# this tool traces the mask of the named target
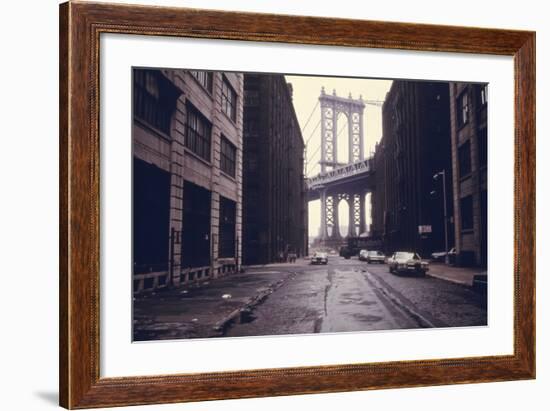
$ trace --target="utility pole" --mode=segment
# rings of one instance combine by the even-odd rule
[[[445,169],[437,173],[433,177],[436,181],[440,175],[443,181],[442,180],[443,190],[443,197],[444,219],[444,223],[445,245],[445,265],[449,265],[450,261],[449,260],[449,255],[448,232],[447,202],[446,195],[446,177]]]

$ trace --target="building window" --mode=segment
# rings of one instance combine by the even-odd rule
[[[258,133],[258,122],[254,119],[251,117],[258,117],[258,113],[254,113],[254,115],[250,114],[251,115],[247,115],[247,119],[243,122],[244,124],[244,134],[248,137],[256,137]],[[251,112],[251,109],[248,109],[247,112]]]
[[[220,200],[219,237],[219,257],[222,258],[235,257],[235,252],[236,214],[236,202],[220,196]]]
[[[212,72],[204,71],[190,71],[190,74],[208,91],[211,95],[213,91],[213,74]]]
[[[487,127],[484,127],[479,130],[478,144],[479,158],[479,162],[480,166],[486,166],[488,161],[488,144]]]
[[[211,125],[201,113],[190,104],[187,104],[187,118],[186,131],[185,146],[194,153],[207,161],[210,161],[211,143]]]
[[[466,89],[459,97],[457,101],[457,115],[458,125],[461,126],[465,125],[469,119],[469,111],[468,94]]]
[[[488,84],[486,84],[481,86],[480,95],[480,101],[483,106],[487,105],[488,101]]]
[[[172,113],[175,109],[176,100],[178,95],[177,90],[160,72],[152,70],[134,69],[134,116],[149,126],[167,135],[170,135],[170,126]]]
[[[221,101],[222,111],[227,115],[234,121],[236,121],[236,109],[237,97],[236,93],[224,76],[222,83],[222,88]]]
[[[246,90],[245,93],[244,105],[247,107],[256,107],[259,105],[260,99],[260,95],[258,90]]]
[[[459,170],[459,174],[460,178],[468,176],[471,172],[471,160],[470,139],[460,146],[458,150]]]
[[[472,196],[468,196],[460,199],[461,221],[461,230],[469,230],[473,229],[474,224],[473,217],[473,205]]]
[[[222,135],[221,142],[221,150],[220,167],[223,172],[232,177],[235,177],[236,167],[236,147],[226,138]]]

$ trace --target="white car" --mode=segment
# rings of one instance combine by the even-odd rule
[[[386,257],[383,253],[379,251],[371,250],[372,251],[368,251],[365,257],[365,261],[370,264],[371,263],[379,263],[384,264],[385,262]]]
[[[328,264],[328,257],[327,253],[321,252],[315,252],[311,258],[310,263],[311,264]]]
[[[412,272],[423,275],[429,270],[429,266],[428,262],[422,260],[418,254],[411,252],[400,251],[395,253],[388,259],[387,263],[389,267],[389,271],[392,273],[407,272]]]
[[[434,261],[439,261],[444,260],[447,255],[448,255],[450,260],[452,261],[456,256],[456,251],[455,246],[448,251],[446,253],[445,251],[435,252],[432,253],[431,256]]]
[[[360,250],[358,258],[362,261],[366,261],[368,253],[369,252],[365,249],[361,249],[363,250]]]

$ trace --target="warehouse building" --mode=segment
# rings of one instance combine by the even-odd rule
[[[487,122],[488,84],[456,83],[450,83],[450,100],[453,179],[453,192],[455,231],[455,240],[457,255],[457,263],[464,266],[474,265],[486,267],[487,263],[487,209],[488,205],[487,186],[487,152],[488,145]]]
[[[133,262],[134,292],[171,285],[176,286],[215,277],[238,270],[241,262],[242,182],[242,136],[243,74],[205,71],[144,69],[134,68],[133,73],[133,125],[132,129],[133,171]]]
[[[292,255],[302,256],[307,253],[307,189],[303,173],[304,165],[304,144],[300,128],[293,105],[291,84],[287,84],[283,75],[244,74],[244,82],[245,104],[244,109],[244,126],[243,221],[244,225],[243,240],[244,264],[263,264],[286,260]]]
[[[417,252],[423,257],[429,257],[432,252],[445,250],[445,230],[443,184],[443,174],[445,174],[447,227],[450,247],[453,239],[452,208],[451,149],[449,109],[449,83],[414,81],[394,81],[386,97],[382,111],[383,137],[376,147],[374,158],[376,188],[372,197],[372,234],[382,237],[386,252],[408,250]]]

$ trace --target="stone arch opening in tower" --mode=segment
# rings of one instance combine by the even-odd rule
[[[332,170],[342,165],[356,162],[364,159],[363,119],[365,104],[361,97],[354,99],[351,94],[347,98],[338,96],[335,89],[331,94],[327,94],[323,87],[319,98],[321,114],[321,157],[320,164],[322,173]],[[343,162],[339,162],[340,156],[338,155],[340,138],[347,141],[347,155]],[[347,133],[339,134],[341,122],[346,121]]]

